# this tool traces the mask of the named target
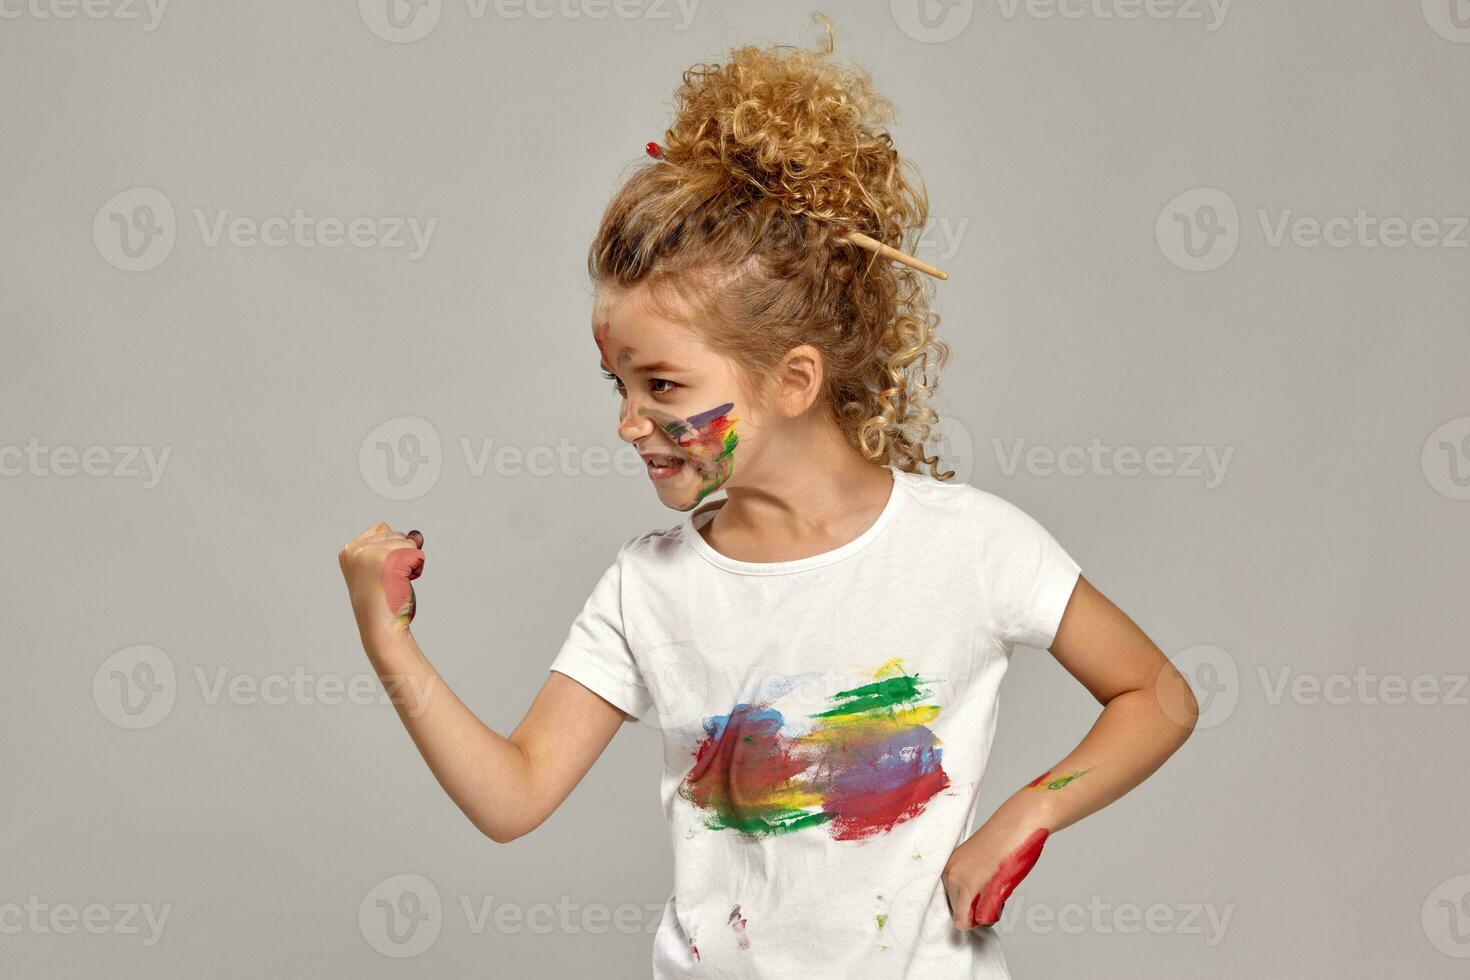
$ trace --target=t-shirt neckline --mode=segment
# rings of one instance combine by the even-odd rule
[[[690,512],[681,523],[682,537],[693,550],[712,565],[731,572],[753,575],[776,575],[809,570],[842,560],[864,549],[880,536],[898,513],[907,490],[906,473],[889,464],[884,467],[890,471],[893,482],[888,499],[874,522],[857,537],[836,548],[812,556],[780,562],[750,562],[733,559],[715,550],[698,531],[724,504]]]

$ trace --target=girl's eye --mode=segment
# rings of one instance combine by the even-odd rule
[[[664,379],[650,379],[650,385],[654,394],[666,394],[671,393],[673,389],[678,387],[677,383]],[[623,392],[623,384],[615,374],[602,369],[601,373],[604,378],[611,382],[615,391]]]

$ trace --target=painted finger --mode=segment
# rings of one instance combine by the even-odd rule
[[[410,582],[421,574],[425,558],[424,553],[416,548],[397,548],[385,557],[380,576],[384,597],[390,612],[394,616],[396,629],[403,630],[412,620],[416,610],[416,598]]]

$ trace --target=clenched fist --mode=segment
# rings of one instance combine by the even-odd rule
[[[366,635],[371,630],[387,627],[396,632],[404,631],[415,616],[416,598],[411,582],[421,575],[424,564],[423,535],[415,530],[404,534],[394,531],[384,522],[369,528],[347,543],[339,554],[339,561],[360,630]]]

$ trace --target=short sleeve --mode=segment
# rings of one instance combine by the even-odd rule
[[[1080,566],[1043,526],[1017,506],[993,494],[973,488],[972,503],[981,582],[992,628],[1006,650],[1019,644],[1043,650],[1050,648],[1080,574]]]
[[[548,669],[566,675],[630,715],[624,720],[637,720],[653,705],[646,685],[626,638],[623,613],[622,576],[626,542],[612,564],[603,574],[572,624],[561,649]]]

